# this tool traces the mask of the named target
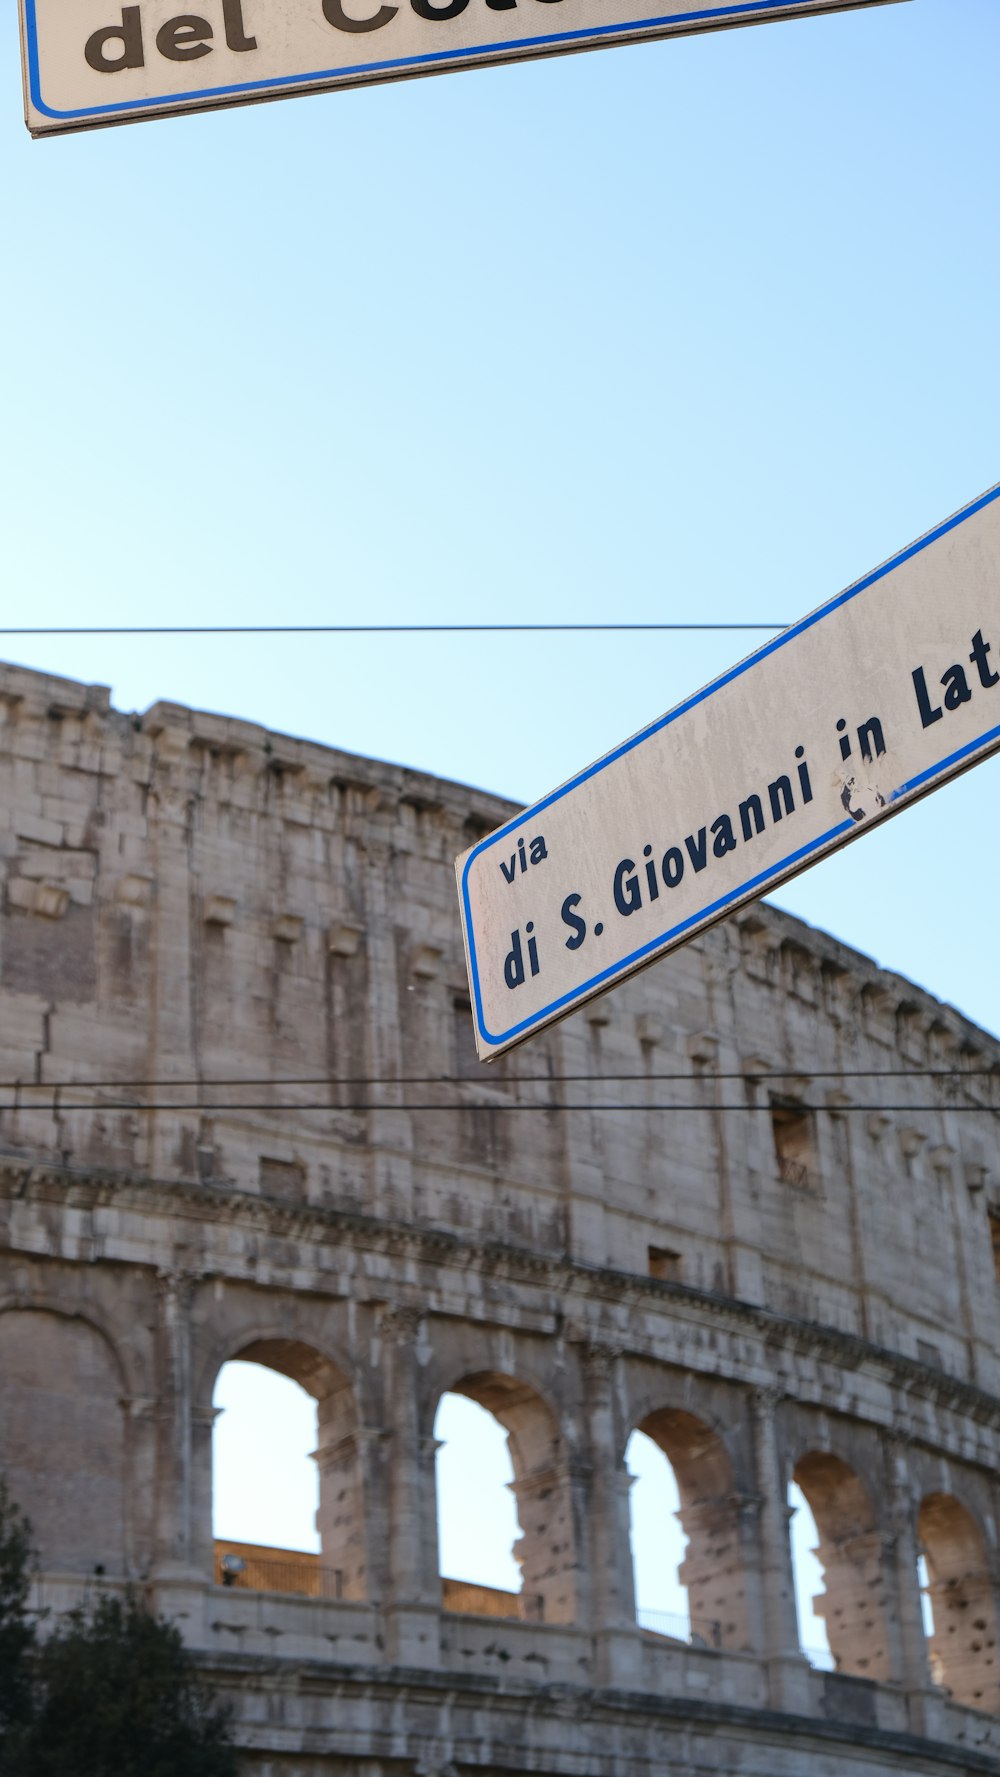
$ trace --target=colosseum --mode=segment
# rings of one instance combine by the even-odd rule
[[[139,1585],[181,1631],[233,1709],[245,1770],[257,1777],[710,1777],[862,1777],[1000,1772],[1000,1669],[997,1662],[1000,1168],[995,1157],[998,1041],[908,982],[767,905],[756,905],[486,1071],[475,1060],[453,873],[454,856],[515,811],[479,791],[162,701],[140,716],[114,711],[106,689],[5,667],[0,677],[0,1466],[33,1518],[41,1559],[37,1601],[58,1614],[89,1588]],[[320,1552],[281,1585],[269,1584],[265,1549],[228,1563],[212,1537],[212,1392],[221,1367],[241,1358],[294,1378],[317,1402]],[[445,1392],[480,1402],[507,1431],[519,1527],[520,1593],[441,1581],[437,1551],[434,1418]],[[666,1453],[678,1483],[690,1635],[655,1633],[636,1618],[626,1443],[638,1427]],[[787,1492],[796,1483],[816,1522],[831,1670],[820,1670],[800,1650]]]

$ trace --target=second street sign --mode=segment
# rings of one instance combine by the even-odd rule
[[[1000,490],[996,487],[463,855],[456,864],[479,1054],[489,1060],[637,971],[1000,748]]]
[[[177,12],[176,0],[20,0],[26,123],[34,136],[184,112],[651,39],[892,3],[896,0],[739,0],[730,4],[677,0],[378,0],[199,0],[203,13]]]

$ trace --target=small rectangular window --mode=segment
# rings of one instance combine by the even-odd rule
[[[306,1172],[302,1164],[261,1156],[259,1164],[259,1181],[261,1194],[284,1201],[301,1201],[305,1200]]]
[[[784,1183],[801,1188],[813,1187],[816,1181],[815,1146],[812,1113],[802,1105],[771,1099],[771,1121],[778,1176]]]
[[[680,1281],[682,1277],[682,1256],[679,1252],[657,1246],[648,1246],[648,1264],[650,1277],[660,1280],[673,1281]]]
[[[990,1210],[988,1214],[995,1274],[997,1282],[1000,1283],[1000,1210]]]

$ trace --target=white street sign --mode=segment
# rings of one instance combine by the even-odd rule
[[[670,951],[1000,748],[1000,489],[999,485],[471,849],[456,864],[479,1054],[488,1061]]]
[[[176,0],[21,0],[22,50],[27,125],[34,136],[209,108],[637,41],[889,3],[896,0],[735,0],[728,4],[698,0],[384,0],[201,0],[203,14],[175,13]]]

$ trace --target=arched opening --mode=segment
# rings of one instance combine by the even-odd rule
[[[435,1436],[443,1441],[437,1456],[439,1483],[439,1545],[444,1605],[449,1609],[553,1623],[572,1622],[575,1616],[575,1553],[570,1492],[563,1443],[555,1417],[536,1391],[511,1377],[495,1372],[481,1372],[462,1379],[441,1399],[435,1421]],[[466,1570],[460,1574],[447,1571],[458,1564]],[[455,1509],[454,1525],[445,1521]]]
[[[629,1500],[630,1534],[637,1622],[642,1629],[684,1640],[690,1639],[691,1625],[687,1591],[678,1576],[687,1542],[679,1523],[680,1499],[676,1478],[666,1455],[648,1435],[636,1429],[626,1445],[625,1460],[630,1479]]]
[[[788,1490],[791,1547],[795,1600],[801,1650],[811,1665],[821,1670],[833,1670],[835,1662],[831,1653],[825,1620],[815,1609],[815,1601],[823,1594],[823,1569],[816,1552],[819,1544],[819,1535],[809,1503],[799,1486],[793,1481]]]
[[[513,1552],[521,1537],[513,1491],[514,1472],[504,1428],[494,1416],[472,1399],[451,1392],[442,1395],[434,1423],[439,1560],[445,1609],[488,1615],[520,1617],[521,1570]]]
[[[716,1431],[686,1410],[667,1408],[650,1413],[636,1429],[664,1455],[675,1479],[679,1508],[670,1511],[687,1542],[676,1568],[677,1582],[685,1593],[689,1637],[695,1645],[720,1648],[747,1648],[750,1643],[740,1502],[735,1491],[731,1461]],[[661,1544],[668,1551],[678,1532],[661,1519]],[[662,1472],[653,1484],[659,1491],[661,1508],[667,1499]],[[645,1595],[637,1568],[636,1575],[636,1600]]]
[[[885,1622],[882,1545],[869,1495],[858,1475],[840,1458],[828,1452],[812,1452],[801,1458],[792,1476],[813,1517],[816,1539],[814,1555],[822,1576],[823,1590],[812,1594],[812,1615],[825,1624],[830,1659],[837,1672],[884,1681],[891,1677]],[[822,1649],[808,1644],[809,1626],[800,1607],[800,1638],[805,1654],[820,1665]]]
[[[126,1519],[125,1429],[122,1379],[110,1344],[89,1322],[40,1310],[12,1309],[0,1315],[0,1467],[6,1474],[12,1498],[30,1518],[43,1570],[121,1576],[127,1572],[124,1526]]]
[[[217,1413],[213,1436],[213,1520],[216,1581],[222,1585],[344,1599],[364,1599],[367,1588],[366,1544],[355,1405],[350,1385],[337,1367],[313,1349],[293,1340],[264,1340],[246,1346],[220,1370],[212,1400]]]
[[[928,1642],[932,1678],[960,1704],[996,1713],[1000,1705],[997,1659],[997,1622],[993,1583],[982,1534],[968,1510],[952,1495],[937,1493],[923,1499],[918,1520],[918,1533],[927,1573],[927,1594],[933,1626]]]

